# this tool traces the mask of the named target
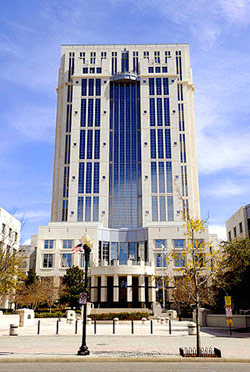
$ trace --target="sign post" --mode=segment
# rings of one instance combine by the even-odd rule
[[[233,326],[232,313],[232,301],[231,296],[225,296],[225,304],[226,318],[227,326],[229,326],[230,335],[232,335],[232,331],[231,327]]]

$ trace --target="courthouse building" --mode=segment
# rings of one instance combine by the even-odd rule
[[[84,257],[79,253],[72,255],[72,247],[78,243],[85,232],[93,239],[89,273],[91,280],[91,301],[97,307],[149,307],[162,293],[154,279],[168,274],[169,269],[174,276],[181,275],[183,264],[181,253],[186,243],[182,217],[183,209],[188,208],[191,216],[200,217],[200,210],[193,99],[194,90],[188,44],[152,44],[144,45],[62,45],[57,92],[58,96],[51,222],[46,226],[39,227],[36,245],[37,250],[36,271],[40,277],[54,276],[56,284],[65,273],[67,268],[77,264],[84,269]],[[166,267],[166,258],[174,249],[177,258]],[[210,240],[207,229],[203,235],[203,239]],[[171,302],[167,296],[169,307]]]

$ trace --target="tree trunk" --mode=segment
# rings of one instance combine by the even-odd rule
[[[197,357],[200,357],[200,349],[201,345],[200,338],[200,332],[199,315],[199,306],[197,303],[196,308],[196,343],[197,353]]]

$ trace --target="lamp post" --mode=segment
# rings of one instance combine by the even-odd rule
[[[164,245],[162,243],[161,247],[162,245],[162,254],[161,252],[162,260],[162,284],[163,298],[162,296],[163,300],[163,309],[165,309],[166,305],[165,290],[164,270],[163,261],[163,256],[165,255],[166,249]]]
[[[88,270],[88,265],[90,256],[91,248],[93,244],[91,240],[87,235],[88,234],[84,234],[81,240],[82,244],[80,245],[85,256],[85,275],[84,288],[84,292],[87,293],[87,286],[88,274],[87,276]],[[90,353],[86,343],[86,330],[87,310],[87,301],[86,301],[83,306],[84,306],[83,319],[82,341],[82,344],[79,349],[77,354],[82,356],[89,355]]]

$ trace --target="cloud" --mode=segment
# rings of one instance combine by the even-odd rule
[[[24,220],[35,219],[39,219],[41,218],[50,216],[50,211],[48,210],[28,210],[30,211],[25,211],[21,213],[20,212],[15,214],[16,219],[17,218],[21,218],[23,217],[26,219]]]
[[[216,234],[219,242],[227,239],[226,234],[226,227],[222,225],[210,225],[208,226],[209,230],[209,233],[212,234]]]
[[[23,245],[30,245],[31,243],[31,239],[29,239],[25,240],[22,244]]]
[[[218,181],[223,183],[222,184],[218,184],[212,185],[208,188],[202,191],[204,192],[202,193],[212,196],[216,198],[225,198],[236,197],[240,195],[243,195],[249,192],[249,187],[241,184],[237,184],[235,183],[231,180],[220,180]]]

